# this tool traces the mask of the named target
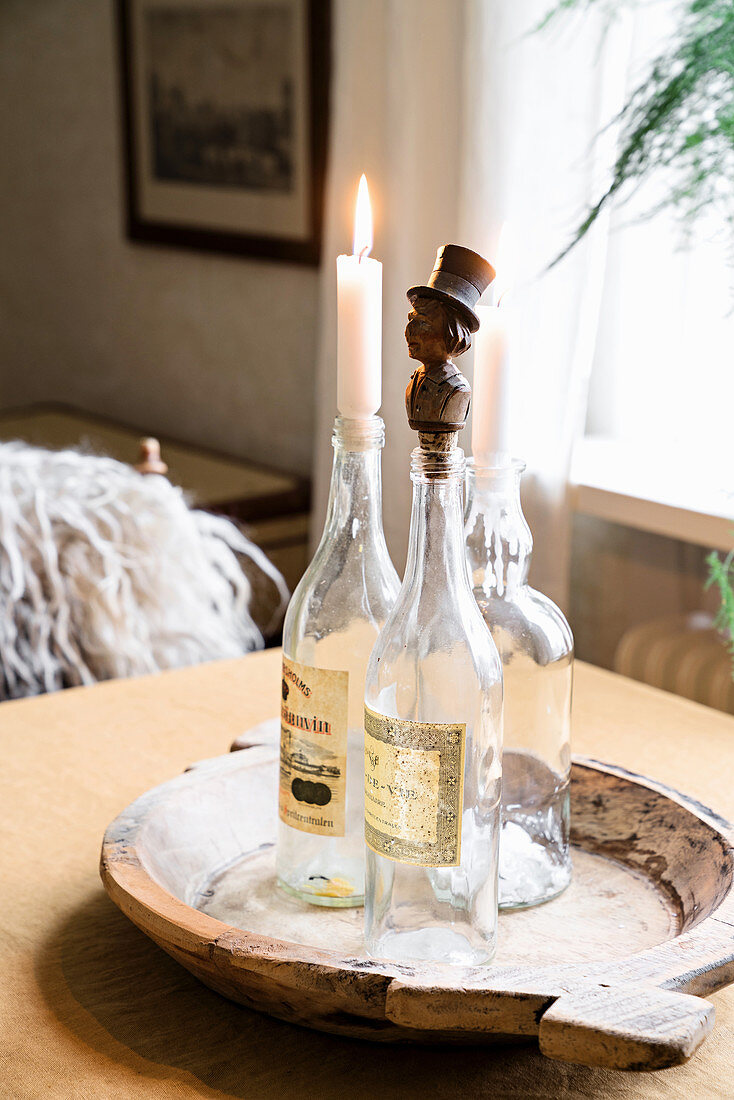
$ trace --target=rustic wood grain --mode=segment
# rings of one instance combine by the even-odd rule
[[[697,997],[661,989],[621,989],[595,988],[561,996],[543,1015],[540,1021],[539,1042],[541,1051],[549,1057],[589,1065],[620,1069],[656,1069],[683,1062],[692,1055],[713,1027],[714,1009],[710,1003]]]
[[[577,847],[573,905],[562,899],[522,914],[502,914],[497,965],[463,970],[414,968],[370,960],[361,952],[359,914],[302,907],[275,890],[270,861],[274,839],[276,749],[265,743],[200,765],[138,799],[108,827],[102,850],[101,873],[107,892],[133,922],[205,983],[233,1000],[286,1020],[345,1035],[382,1040],[481,1042],[538,1037],[541,1050],[551,1058],[622,1068],[671,1066],[689,1057],[713,1026],[713,1006],[689,994],[711,992],[734,979],[734,872],[731,827],[691,799],[615,767],[577,760],[572,769],[573,840]],[[609,928],[621,923],[629,941],[613,943]],[[219,906],[227,921],[210,915]],[[265,725],[256,739],[269,740]]]

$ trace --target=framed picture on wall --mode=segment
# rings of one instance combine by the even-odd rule
[[[330,0],[118,0],[127,186],[127,229],[133,240],[227,252],[307,264],[319,263],[327,137],[330,52]]]

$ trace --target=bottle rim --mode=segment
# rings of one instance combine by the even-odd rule
[[[492,476],[512,474],[520,475],[528,468],[525,461],[512,455],[508,452],[493,452],[484,456],[481,462],[474,457],[469,457],[466,462],[468,472],[483,476]]]
[[[332,440],[332,446],[336,449],[357,452],[383,448],[385,443],[385,423],[379,415],[364,419],[352,419],[337,415],[334,421]]]
[[[416,447],[411,454],[411,480],[415,483],[425,484],[435,481],[446,481],[450,480],[463,481],[466,467],[465,455],[461,448],[455,447],[447,451],[427,451],[420,447]]]

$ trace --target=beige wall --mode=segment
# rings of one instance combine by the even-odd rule
[[[311,466],[318,282],[315,269],[133,244],[125,240],[116,41],[113,0],[2,0],[0,7],[0,100],[3,104],[0,143],[0,403],[4,407],[41,400],[63,401],[140,426],[304,473]]]

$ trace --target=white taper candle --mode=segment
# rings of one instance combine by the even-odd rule
[[[382,263],[368,256],[372,246],[372,219],[366,180],[363,174],[360,181],[355,220],[354,254],[337,256],[337,408],[342,416],[351,419],[365,419],[375,415],[381,404],[382,308]]]
[[[503,428],[504,401],[506,394],[507,332],[505,320],[506,311],[500,306],[480,306],[475,307],[480,321],[480,328],[473,338],[475,347],[472,406],[472,455],[477,466],[490,464],[492,454],[504,450],[506,443]]]

